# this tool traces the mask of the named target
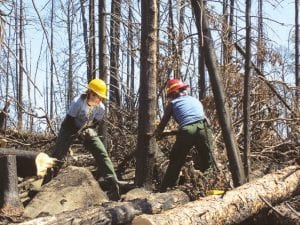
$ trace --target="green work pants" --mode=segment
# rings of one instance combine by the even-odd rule
[[[167,187],[172,187],[176,185],[180,171],[185,162],[187,155],[192,147],[195,146],[197,151],[196,158],[194,159],[195,163],[195,167],[203,172],[211,167],[212,160],[211,156],[212,148],[212,132],[205,121],[199,121],[193,124],[189,124],[179,129],[178,133],[176,137],[176,141],[171,151],[170,156],[170,161],[168,167],[164,176],[162,182],[160,190],[165,191]]]
[[[98,135],[86,135],[83,139],[83,143],[85,148],[92,154],[95,159],[98,169],[99,173],[105,178],[110,177],[117,181],[118,181],[116,174],[114,170],[113,164],[104,145],[103,144]],[[54,150],[52,156],[60,160],[64,158],[67,153],[70,146],[73,140],[72,135],[76,133],[76,131],[67,125],[63,122],[57,138]],[[95,131],[92,133],[97,134]]]

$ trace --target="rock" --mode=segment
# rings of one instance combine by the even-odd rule
[[[74,210],[75,209],[88,207],[108,201],[106,194],[102,190],[99,185],[90,172],[90,171],[84,168],[70,166],[66,168],[61,170],[60,170],[59,174],[48,183],[41,187],[40,191],[25,208],[24,213],[24,217],[34,218],[41,214],[45,215],[54,215],[66,211]]]

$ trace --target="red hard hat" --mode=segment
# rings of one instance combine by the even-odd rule
[[[181,80],[177,79],[173,79],[168,81],[166,87],[167,95],[168,95],[180,89],[186,89],[189,85],[183,83]]]

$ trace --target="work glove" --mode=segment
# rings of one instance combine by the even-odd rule
[[[89,140],[94,137],[98,136],[98,133],[94,130],[96,129],[90,128],[86,128],[88,129],[85,129],[81,132],[80,137],[84,140]]]

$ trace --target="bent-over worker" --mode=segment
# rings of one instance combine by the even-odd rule
[[[212,131],[208,125],[202,104],[198,99],[187,94],[187,89],[189,85],[185,84],[179,79],[173,79],[168,81],[166,88],[167,96],[169,100],[164,112],[162,119],[154,133],[157,138],[161,137],[164,129],[172,115],[179,126],[175,142],[170,153],[170,161],[160,187],[160,191],[163,192],[169,187],[174,187],[177,183],[180,171],[185,162],[186,157],[192,147],[195,146],[197,150],[197,156],[195,160],[195,168],[203,172],[204,172],[211,167],[212,158],[211,154],[212,150]]]
[[[99,136],[97,130],[97,128],[102,120],[105,113],[105,107],[102,101],[107,98],[106,92],[107,90],[105,82],[100,79],[94,79],[89,82],[86,93],[80,95],[74,98],[72,102],[65,118],[61,125],[61,128],[58,135],[52,156],[60,160],[64,158],[67,153],[75,134],[78,134],[83,143],[85,148],[91,153],[95,159],[98,169],[98,171],[108,183],[111,188],[110,192],[111,196],[111,199],[116,200],[119,198],[119,181],[116,174],[111,160],[106,149]]]

